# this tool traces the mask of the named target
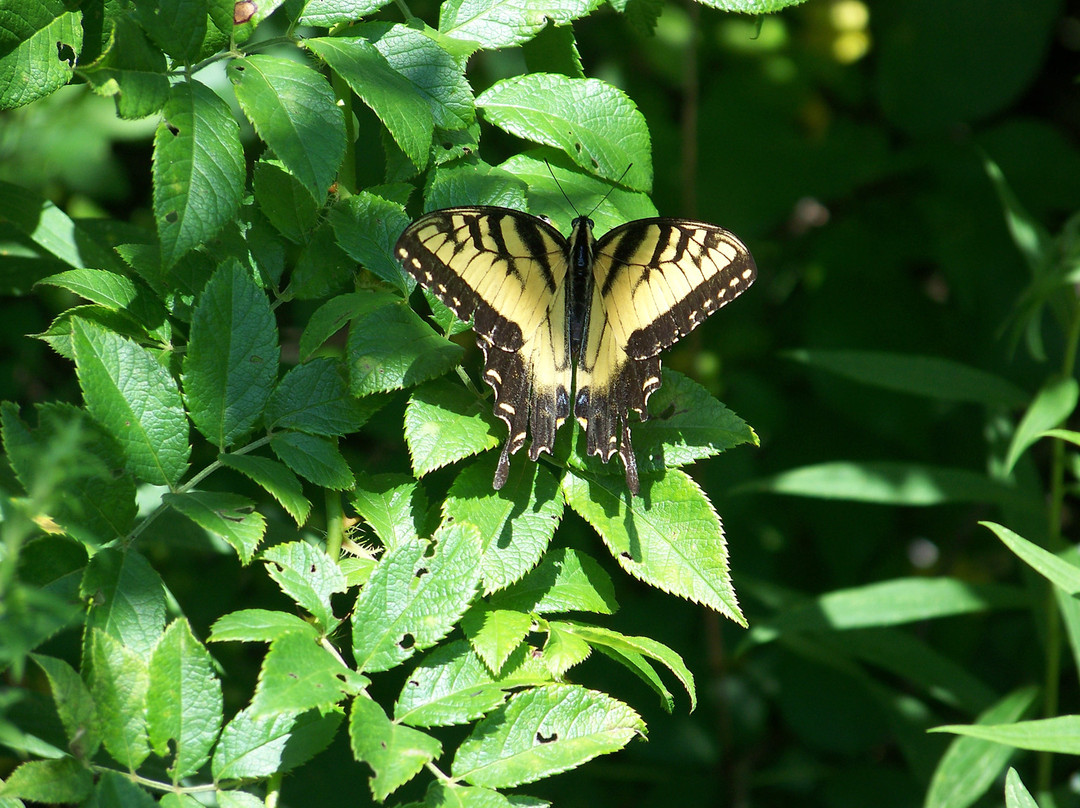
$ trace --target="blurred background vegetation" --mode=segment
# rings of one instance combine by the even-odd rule
[[[1080,207],[1080,13],[1055,0],[891,0],[816,0],[759,20],[680,2],[666,2],[652,34],[633,1],[625,18],[607,8],[573,25],[586,74],[622,87],[644,112],[651,129],[656,180],[653,198],[661,214],[711,220],[736,232],[751,247],[761,272],[756,287],[669,352],[667,364],[700,380],[758,431],[761,448],[741,447],[693,469],[726,524],[735,586],[752,627],[803,597],[905,576],[950,576],[970,582],[1019,582],[1020,564],[977,520],[1003,517],[992,503],[908,507],[737,491],[740,486],[800,466],[836,460],[896,462],[984,472],[1000,454],[1015,414],[865,386],[800,362],[790,352],[808,349],[876,350],[947,358],[995,373],[1032,394],[1061,362],[1062,341],[1048,330],[1043,359],[1009,328],[1029,276],[984,161],[994,160],[1030,216],[1055,234]],[[698,678],[701,704],[694,714],[665,715],[644,685],[592,659],[578,674],[644,711],[651,740],[530,789],[559,806],[919,806],[948,736],[920,734],[925,727],[973,718],[928,699],[886,666],[866,665],[845,656],[843,633],[820,642],[750,643],[743,629],[619,575],[619,630],[660,638],[681,653]],[[150,144],[156,120],[119,122],[112,103],[76,85],[0,118],[0,177],[43,192],[75,216],[100,215],[150,225]],[[906,629],[997,694],[1044,679],[1039,621],[1022,609],[929,621]],[[10,256],[0,264],[5,317],[0,330],[0,398],[26,406],[44,400],[80,400],[71,365],[33,338],[70,302],[62,291],[13,288]],[[188,613],[200,637],[221,612],[276,597],[259,569],[241,569],[233,556],[179,551],[176,542],[144,548],[180,602],[207,614]],[[288,779],[284,799],[325,808],[365,804],[369,792],[343,742]],[[400,432],[401,407],[388,407],[356,440],[353,452],[379,452],[395,470],[408,468],[403,445],[379,443]],[[475,91],[529,68],[521,50],[477,53],[468,72]],[[225,694],[249,694],[261,649],[216,647],[234,677]],[[480,156],[495,165],[522,147],[507,136],[485,128]],[[1080,765],[1059,756],[1052,778],[1061,805],[1078,798],[1069,786]],[[602,556],[587,525],[569,516],[562,539]],[[1061,712],[1078,712],[1076,675],[1062,676]],[[411,11],[435,24],[435,0],[417,0]],[[1019,757],[1015,764],[1031,785],[1035,759]],[[1036,452],[1029,473],[1043,475],[1047,453]],[[1001,805],[1001,788],[993,788],[980,805]],[[1065,537],[1076,530],[1066,510]],[[401,19],[393,5],[380,16]]]

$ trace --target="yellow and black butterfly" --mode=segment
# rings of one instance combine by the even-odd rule
[[[584,215],[574,219],[569,240],[545,219],[502,207],[474,206],[437,210],[422,217],[403,231],[394,249],[404,268],[463,321],[473,320],[477,341],[485,356],[484,378],[495,389],[495,414],[508,425],[509,434],[498,463],[493,486],[498,490],[507,480],[510,458],[531,435],[530,458],[552,451],[556,431],[570,414],[573,390],[573,414],[586,432],[588,453],[608,462],[617,450],[623,462],[629,490],[638,495],[639,479],[630,436],[629,410],[647,420],[646,400],[661,384],[659,354],[749,287],[756,277],[756,266],[747,248],[731,233],[713,224],[677,218],[647,218],[617,226],[598,240],[592,235],[593,221]]]

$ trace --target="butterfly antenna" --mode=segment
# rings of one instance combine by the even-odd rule
[[[633,164],[631,162],[618,179],[615,184],[610,187],[601,199],[590,212],[588,218],[591,219],[592,215],[607,199],[618,184],[619,184],[629,171]]]
[[[577,211],[576,207],[555,176],[549,162],[544,159],[545,166],[546,166],[556,185],[574,212],[576,217],[580,217],[580,213]]]

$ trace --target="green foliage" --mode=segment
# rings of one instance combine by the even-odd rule
[[[1080,712],[1080,563],[1071,514],[1080,476],[1076,357],[1080,333],[1080,156],[1063,135],[1068,21],[1056,0],[877,4],[783,0],[706,0],[693,8],[649,0],[417,0],[413,9],[379,0],[81,2],[16,2],[0,30],[0,282],[12,315],[1,329],[0,415],[0,664],[8,685],[0,694],[0,803],[249,808],[258,805],[756,805],[1050,808],[1068,803]],[[603,230],[660,212],[715,220],[746,237],[763,271],[756,290],[670,353],[647,422],[633,425],[643,494],[630,497],[620,468],[588,458],[572,423],[540,463],[515,454],[505,486],[490,487],[505,426],[494,417],[468,326],[416,286],[392,253],[396,237],[418,213],[457,204],[499,204],[550,217],[561,230],[585,213]],[[618,766],[588,762],[615,752]]]

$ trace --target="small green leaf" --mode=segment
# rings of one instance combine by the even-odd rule
[[[186,619],[180,618],[171,623],[155,649],[149,668],[149,688],[147,702],[147,724],[150,741],[156,753],[165,758],[171,751],[173,758],[169,770],[174,782],[195,774],[206,761],[221,729],[223,700],[221,685],[213,670],[214,663],[206,649],[194,636]]]
[[[261,486],[276,499],[294,520],[298,527],[304,525],[311,510],[311,502],[304,497],[301,482],[285,465],[269,458],[248,454],[225,454],[219,456],[219,460],[224,466],[237,470]]]
[[[33,653],[32,658],[47,676],[57,712],[64,726],[70,751],[83,761],[91,759],[101,743],[100,722],[96,706],[88,688],[79,675],[69,664],[59,659]]]
[[[80,586],[80,595],[83,601],[91,604],[87,617],[86,635],[90,636],[96,629],[120,640],[124,647],[148,663],[152,652],[165,628],[165,593],[163,581],[142,555],[132,549],[125,552],[112,548],[108,548],[95,553],[88,564]]]
[[[497,446],[500,439],[493,433],[497,428],[491,412],[490,399],[480,399],[460,385],[444,380],[438,380],[418,387],[410,397],[405,413],[405,434],[414,473],[420,476],[459,460]]]
[[[1039,808],[1036,802],[1024,785],[1015,769],[1009,768],[1006,778],[1005,792],[1006,808]]]
[[[360,695],[353,700],[350,713],[349,734],[354,758],[369,764],[374,772],[370,782],[372,793],[377,801],[383,802],[388,795],[410,780],[428,763],[441,754],[442,746],[438,740],[418,730],[399,725],[389,719],[381,707],[365,695]]]
[[[250,708],[246,708],[235,715],[222,731],[220,739],[214,750],[212,770],[215,781],[263,778],[288,771],[305,762],[327,746],[334,737],[343,717],[342,713],[336,709],[322,715],[316,710],[297,715],[284,715],[261,717],[255,716]]]
[[[355,311],[362,307],[366,301],[370,301],[370,294],[356,292],[333,297],[322,305],[311,315],[299,341],[299,360],[306,363],[322,345],[332,336],[348,325]]]
[[[659,662],[675,675],[686,690],[691,702],[691,712],[697,707],[696,692],[693,675],[678,654],[663,644],[648,637],[624,635],[611,630],[574,621],[562,621],[561,625],[565,626],[573,633],[593,646],[602,649],[610,649],[621,655],[640,655]]]
[[[487,121],[521,138],[560,149],[573,161],[588,172],[636,190],[648,191],[652,185],[651,141],[644,117],[627,95],[615,87],[597,79],[575,79],[556,74],[528,74],[500,81],[477,97],[476,102]]]
[[[347,340],[347,357],[350,373],[350,391],[358,397],[415,385],[446,373],[459,363],[463,352],[461,347],[436,334],[403,300],[387,293],[377,292],[372,294],[362,309],[355,314]]]
[[[120,442],[126,457],[128,470],[139,479],[153,484],[175,486],[186,470],[190,453],[187,418],[176,382],[164,367],[146,350],[133,342],[87,321],[75,320],[72,324],[78,377],[88,411]]]
[[[145,0],[134,7],[135,16],[141,26],[159,48],[179,62],[190,64],[197,59],[207,32],[208,17],[205,3],[193,3],[182,0]]]
[[[62,2],[17,3],[5,8],[4,39],[0,64],[0,109],[13,109],[47,96],[65,86],[72,78],[77,55],[83,50],[83,38],[82,11],[70,11]]]
[[[300,432],[288,431],[273,435],[270,446],[280,460],[300,476],[319,486],[336,490],[346,490],[353,487],[355,482],[350,468],[333,440]]]
[[[564,25],[588,14],[599,6],[598,0],[560,0],[554,3],[541,0],[449,0],[440,7],[439,31],[453,38],[471,42],[477,48],[497,49],[522,44],[538,34],[550,22],[556,25]]]
[[[1080,593],[1080,569],[1062,558],[1025,539],[1007,528],[993,522],[983,521],[979,523],[993,531],[1012,552],[1055,586],[1071,596]]]
[[[273,430],[293,429],[310,434],[332,437],[358,431],[370,415],[371,408],[349,393],[346,369],[338,359],[316,358],[294,367],[278,383],[266,407],[264,419],[268,428]]]
[[[1021,406],[1027,399],[1026,393],[1010,381],[982,370],[957,362],[939,357],[900,354],[885,352],[848,350],[800,350],[787,353],[787,357],[812,367],[825,370],[861,383],[893,391],[919,395],[940,400],[978,403],[986,406],[1012,408]]]
[[[224,492],[190,491],[182,494],[167,494],[162,497],[162,502],[175,509],[209,532],[222,538],[235,549],[242,563],[248,564],[266,532],[266,518],[254,509],[254,502],[243,496]]]
[[[399,147],[418,170],[423,170],[428,162],[434,126],[431,110],[412,82],[390,66],[386,58],[371,42],[361,37],[328,37],[306,39],[303,44],[324,60],[372,110],[385,126]]]
[[[227,71],[242,110],[260,137],[273,151],[275,155],[302,184],[318,204],[324,200],[342,162],[346,147],[344,118],[329,82],[310,66],[294,60],[256,54],[230,62]]]
[[[22,803],[8,802],[20,799],[49,804],[68,803],[80,803],[90,795],[93,785],[93,777],[91,771],[73,758],[65,757],[51,760],[34,760],[23,763],[12,771],[0,788],[0,798],[8,805],[21,807]]]
[[[645,726],[639,715],[628,706],[609,696],[574,685],[551,685],[516,694],[503,706],[478,724],[468,739],[459,747],[452,765],[453,776],[475,785],[497,788],[510,787],[540,779],[581,765],[594,757],[622,749],[633,737],[645,734]]]
[[[189,342],[183,365],[183,385],[191,419],[206,438],[220,449],[232,445],[249,433],[259,420],[277,380],[280,353],[276,323],[266,294],[256,285],[249,272],[234,260],[222,266],[215,272],[198,298],[192,317]]]
[[[388,550],[413,542],[420,538],[424,521],[427,515],[428,503],[423,490],[413,478],[401,474],[383,474],[374,476],[360,475],[352,497],[353,506]]]
[[[393,251],[398,237],[411,221],[402,206],[365,191],[361,191],[330,209],[328,217],[338,243],[347,254],[379,278],[391,284],[407,296],[417,284],[410,275],[404,272]]]
[[[1076,407],[1080,391],[1080,386],[1074,378],[1070,377],[1051,381],[1039,391],[1021,420],[1013,436],[1005,462],[1004,473],[1010,472],[1021,455],[1047,430],[1061,425]]]
[[[94,630],[88,635],[90,668],[90,690],[102,720],[101,731],[103,742],[110,755],[119,763],[133,771],[150,755],[145,716],[149,678],[148,664],[140,656],[123,645],[119,640],[99,630]]]
[[[1080,716],[1064,715],[1051,718],[998,724],[946,725],[930,728],[930,732],[948,732],[1021,749],[1071,755],[1080,754]]]
[[[473,464],[463,470],[449,490],[443,506],[444,519],[468,522],[477,526],[484,540],[484,552],[481,568],[485,595],[500,590],[518,580],[536,565],[551,541],[563,515],[564,501],[554,475],[540,464],[521,458],[512,463],[506,483],[498,492],[492,488],[496,458],[490,457]]]
[[[490,602],[492,606],[545,614],[572,611],[583,611],[601,614],[613,614],[618,608],[612,580],[596,560],[582,552],[568,548],[558,548],[544,556],[539,565],[520,581],[493,595]]]
[[[547,624],[548,636],[542,650],[542,662],[556,680],[562,680],[565,674],[570,668],[579,664],[589,657],[593,648],[586,641],[566,630],[565,626],[557,621],[552,621]],[[654,679],[659,678],[653,673]],[[667,694],[668,700],[672,698]]]
[[[300,714],[313,709],[327,710],[342,700],[345,695],[357,692],[368,683],[366,679],[344,665],[339,658],[302,633],[290,632],[273,641],[265,658],[251,706],[253,717]]]
[[[353,614],[353,654],[359,671],[389,670],[420,650],[430,647],[443,638],[461,618],[474,596],[480,576],[481,541],[479,532],[474,525],[457,524],[440,528],[432,539],[433,551],[425,540],[407,544],[386,552],[357,600]]]
[[[1021,204],[1006,180],[1003,173],[996,163],[984,156],[984,167],[998,194],[1013,241],[1024,258],[1029,267],[1035,275],[1044,270],[1051,238],[1044,228]]]
[[[509,656],[522,642],[531,629],[533,620],[528,613],[506,609],[492,609],[482,602],[478,602],[465,615],[462,620],[462,628],[473,649],[493,673],[498,673]]]
[[[869,462],[835,461],[795,468],[770,477],[752,481],[735,489],[738,493],[761,492],[818,498],[918,507],[960,502],[1003,503],[1030,508],[1033,504],[1022,492],[981,472],[891,461]]]
[[[312,624],[292,613],[259,609],[243,609],[223,615],[213,625],[208,641],[213,642],[238,641],[271,642],[288,632],[299,632],[314,640],[319,639],[319,633]]]
[[[298,244],[304,243],[319,214],[320,206],[296,176],[291,173],[276,160],[262,159],[255,164],[252,179],[254,195],[259,208],[275,228],[292,241]]]
[[[959,808],[973,804],[997,781],[1014,752],[1009,747],[983,740],[965,737],[955,739],[940,760],[927,790],[925,805]],[[1015,721],[1023,716],[1035,701],[1037,690],[1031,686],[1010,693],[979,716],[976,723],[984,725]]]
[[[140,26],[128,15],[119,14],[111,16],[112,29],[105,50],[94,62],[77,68],[79,74],[86,78],[94,92],[102,96],[114,98],[118,116],[123,119],[137,119],[146,117],[159,111],[167,101],[169,93],[169,81],[166,74],[167,64],[163,53],[149,42]]]
[[[330,631],[338,622],[334,616],[330,601],[333,594],[346,591],[346,583],[343,575],[333,559],[321,549],[303,541],[296,541],[275,545],[263,552],[261,556],[272,579],[276,581],[283,592],[314,616],[324,632]]]
[[[234,221],[239,208],[246,177],[239,127],[226,103],[211,89],[197,81],[183,81],[173,85],[154,139],[153,181],[155,218],[157,222],[162,264],[167,268],[171,267],[183,256],[218,233],[226,223]]]
[[[706,496],[691,478],[679,470],[669,470],[661,477],[646,482],[640,497],[630,497],[621,477],[606,477],[590,481],[570,470],[563,479],[563,488],[568,504],[594,527],[620,565],[632,575],[656,587],[719,611],[741,625],[746,625],[730,582],[726,544],[719,518]]]
[[[349,23],[370,15],[390,2],[392,0],[309,0],[303,7],[303,12],[300,18],[300,22],[306,25],[329,28],[341,23]]]
[[[106,770],[100,773],[92,798],[84,804],[89,808],[105,808],[105,806],[120,808],[183,808],[200,808],[200,804],[188,795],[172,794],[163,797],[160,803],[155,801],[146,790],[118,771]],[[166,797],[175,798],[171,803]]]

